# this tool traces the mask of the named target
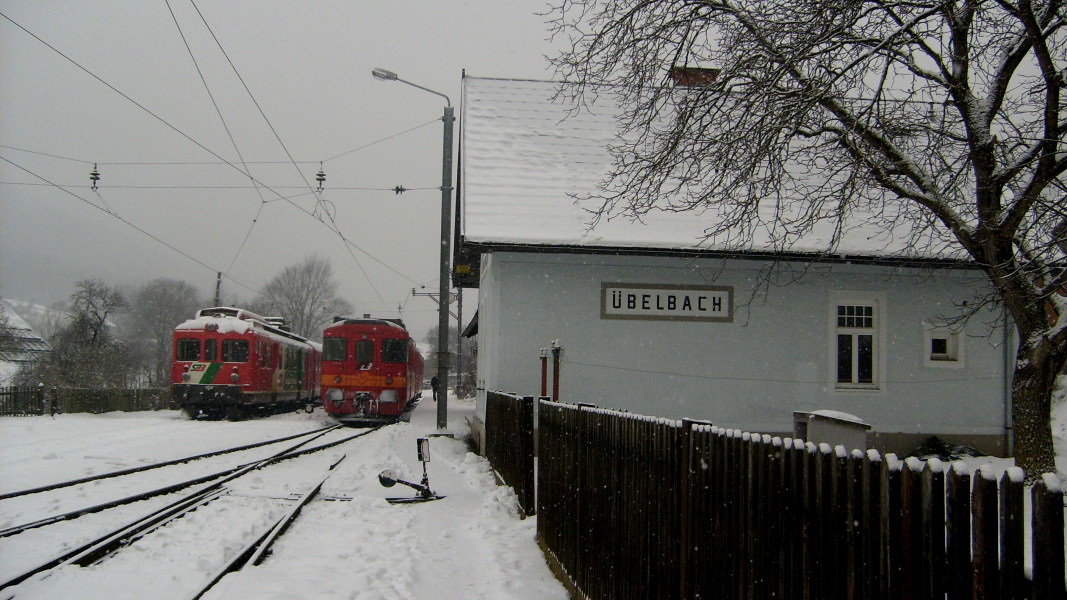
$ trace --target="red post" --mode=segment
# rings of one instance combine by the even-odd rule
[[[547,377],[548,363],[547,359],[548,353],[546,348],[540,348],[541,374],[541,389],[540,396],[547,396]]]

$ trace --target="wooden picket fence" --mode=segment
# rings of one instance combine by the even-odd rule
[[[119,389],[51,388],[29,386],[31,387],[8,387],[0,388],[0,416],[35,416],[62,413],[99,413],[117,411],[125,412],[159,410],[173,408],[168,388]]]
[[[533,459],[535,455],[534,440],[533,398],[527,397],[523,398],[490,393],[495,398],[487,404],[487,423],[494,423],[493,428],[487,427],[485,452],[498,476],[515,490],[522,510],[528,515],[536,513],[535,498],[535,487]]]
[[[538,404],[538,427],[513,427],[512,436],[530,435],[539,448],[536,491],[519,482],[515,489],[524,507],[537,497],[538,538],[551,562],[581,597],[595,599],[701,598],[710,599],[1034,599],[1064,598],[1064,496],[1054,476],[1048,476],[1031,488],[1031,578],[1026,577],[1024,485],[1017,469],[997,480],[989,467],[971,473],[957,465],[840,449],[723,429],[692,421],[674,421],[544,401]],[[492,441],[501,419],[526,419],[532,399],[491,393],[486,417],[487,455],[506,482],[525,480],[523,469],[534,470],[533,441],[504,444]]]

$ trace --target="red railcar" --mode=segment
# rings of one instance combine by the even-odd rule
[[[195,318],[178,325],[173,332],[172,396],[189,418],[206,417],[236,419],[253,412],[272,412],[316,405],[319,399],[319,382],[321,378],[321,345],[289,332],[273,321],[242,309],[225,307],[198,310]]]
[[[348,424],[375,424],[409,420],[411,412],[421,399],[422,389],[423,359],[401,320],[339,318],[323,332],[322,396],[325,410],[328,415]]]

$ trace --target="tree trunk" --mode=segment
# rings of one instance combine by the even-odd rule
[[[1051,425],[1051,399],[1057,373],[1055,362],[1047,353],[1040,353],[1036,347],[1023,342],[1018,351],[1012,386],[1012,417],[1014,429],[1016,465],[1025,470],[1027,481],[1035,481],[1044,473],[1056,471]]]

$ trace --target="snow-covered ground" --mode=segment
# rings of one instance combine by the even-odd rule
[[[325,475],[329,464],[346,455],[322,490],[324,496],[348,501],[315,501],[307,507],[264,564],[224,578],[205,598],[294,600],[446,598],[477,599],[566,599],[568,594],[549,571],[535,540],[535,519],[519,519],[512,490],[496,485],[486,460],[468,452],[462,440],[433,436],[428,467],[431,487],[447,498],[426,504],[391,505],[385,497],[415,495],[408,487],[381,488],[376,474],[390,468],[409,481],[419,482],[421,470],[415,441],[436,431],[436,404],[427,400],[415,411],[412,422],[391,426],[331,450],[282,464],[234,482],[228,495],[145,537],[107,561],[89,568],[63,567],[46,578],[37,577],[4,591],[0,597],[24,599],[76,598],[86,600],[131,598],[184,599],[210,579],[217,567],[292,505],[286,498]],[[173,411],[135,413],[75,414],[52,417],[0,418],[0,494],[312,430],[324,425],[322,413],[285,415],[241,422],[189,422]],[[0,539],[0,581],[6,581],[59,553],[168,501],[161,497]],[[29,497],[0,501],[0,529],[93,504],[105,496],[118,497],[110,486],[158,487],[177,478],[174,469],[216,471],[229,459],[217,459],[137,475],[140,483],[121,483],[126,477]],[[1053,410],[1060,473],[1067,471],[1067,404],[1061,398]],[[474,403],[450,398],[449,430],[464,436]],[[1009,459],[973,459],[974,465],[990,461],[998,471],[1012,466]],[[265,457],[278,449],[256,450]]]
[[[35,577],[2,593],[21,599],[186,598],[210,578],[223,558],[237,552],[247,540],[293,504],[282,498],[325,475],[328,464],[346,454],[321,491],[325,497],[352,498],[348,501],[317,500],[307,506],[264,564],[227,576],[204,598],[289,600],[446,598],[479,599],[567,599],[567,593],[550,572],[535,541],[535,519],[520,520],[513,491],[496,485],[487,461],[468,452],[463,440],[431,437],[430,485],[444,499],[423,504],[391,505],[385,497],[414,495],[414,490],[401,486],[382,488],[376,475],[391,468],[405,480],[419,482],[422,474],[415,441],[436,431],[436,404],[427,400],[415,411],[412,422],[391,426],[331,450],[281,464],[234,483],[230,494],[150,534],[108,560],[88,568],[62,567],[46,578]],[[323,413],[283,415],[245,422],[188,422],[172,411],[140,413],[76,414],[54,417],[0,418],[0,492],[8,492],[291,434],[322,426]],[[0,539],[0,581],[6,581],[55,554],[63,546],[85,541],[123,519],[146,513],[159,498]],[[66,507],[89,503],[93,490],[69,488],[49,495],[47,503]],[[463,435],[474,404],[450,398],[449,430]],[[30,513],[24,502],[0,501],[0,528],[25,522]],[[165,468],[140,475],[169,483]]]

